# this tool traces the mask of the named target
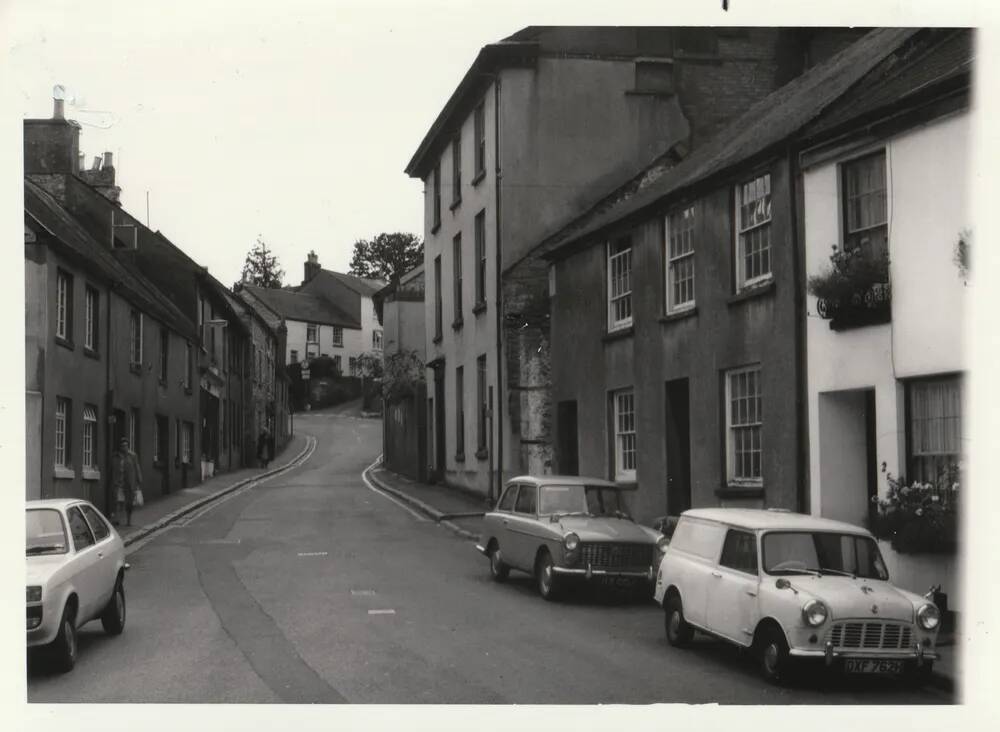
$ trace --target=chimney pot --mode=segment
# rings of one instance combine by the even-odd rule
[[[103,157],[103,167],[106,168],[113,167],[113,152],[104,152]]]
[[[53,119],[65,119],[64,110],[64,100],[56,98],[54,100],[54,104]]]
[[[92,165],[91,170],[98,170],[101,168],[102,158],[101,156],[95,156]]]

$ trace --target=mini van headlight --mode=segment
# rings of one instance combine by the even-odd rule
[[[40,602],[42,595],[42,586],[26,586],[26,602]]]
[[[935,605],[929,603],[921,605],[916,614],[919,625],[925,630],[932,630],[938,627],[940,620],[940,612]]]
[[[813,599],[806,602],[802,608],[802,616],[805,622],[811,626],[818,626],[825,622],[828,616],[828,610],[823,602]]]
[[[576,533],[570,532],[564,536],[563,542],[566,550],[571,552],[576,550],[578,548],[580,541],[579,537]]]

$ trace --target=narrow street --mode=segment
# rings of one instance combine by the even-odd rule
[[[664,639],[661,611],[654,605],[583,593],[556,604],[540,600],[527,576],[513,576],[507,584],[494,584],[472,543],[367,487],[361,473],[381,452],[381,422],[321,413],[296,417],[296,431],[317,438],[316,450],[302,466],[247,490],[162,532],[133,552],[127,581],[128,621],[122,637],[107,638],[95,622],[81,630],[78,667],[67,675],[54,675],[41,663],[29,661],[28,698],[30,702],[186,702],[566,704],[685,702],[753,704],[770,703],[881,704],[954,702],[952,696],[931,688],[912,690],[891,679],[802,679],[789,688],[774,688],[760,680],[752,663],[721,644],[703,638],[685,652],[669,647]]]

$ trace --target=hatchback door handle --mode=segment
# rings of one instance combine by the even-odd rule
[[[722,577],[722,574],[714,571],[711,573],[713,577],[720,578]]]
[[[748,596],[755,597],[757,596],[757,593],[753,591],[746,591],[746,593]]]

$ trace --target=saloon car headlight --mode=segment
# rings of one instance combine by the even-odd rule
[[[940,612],[936,606],[928,603],[921,606],[917,611],[916,615],[919,625],[926,630],[933,630],[939,625],[940,619]]]
[[[802,608],[802,616],[806,623],[811,626],[818,626],[825,622],[828,616],[828,609],[821,601],[813,599],[806,602]]]
[[[576,550],[579,546],[580,541],[578,535],[572,532],[570,532],[564,536],[563,542],[566,550],[571,552]]]
[[[40,602],[42,594],[42,586],[26,586],[26,602]]]
[[[667,548],[670,543],[670,538],[665,535],[658,537],[656,544],[658,550],[661,554],[666,552]]]

